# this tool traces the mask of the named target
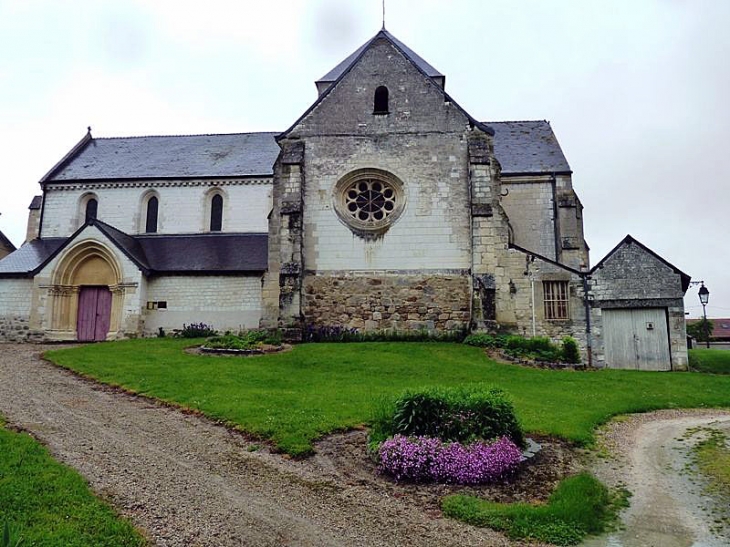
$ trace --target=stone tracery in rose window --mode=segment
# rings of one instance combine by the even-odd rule
[[[397,219],[404,207],[405,199],[402,182],[390,173],[375,169],[364,169],[348,174],[337,183],[335,191],[335,208],[341,220],[356,234],[366,238],[376,237],[383,234]]]

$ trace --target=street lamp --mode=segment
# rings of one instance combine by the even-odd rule
[[[710,346],[709,340],[710,334],[707,321],[706,310],[706,306],[709,300],[709,291],[702,282],[698,295],[703,308],[704,326],[706,337],[706,346],[709,350]]]

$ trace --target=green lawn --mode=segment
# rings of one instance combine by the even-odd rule
[[[109,384],[119,385],[133,391],[198,410],[214,418],[227,421],[248,432],[274,441],[282,450],[295,455],[311,452],[311,441],[327,433],[358,426],[369,420],[378,401],[406,388],[481,382],[501,387],[512,396],[519,417],[527,431],[556,435],[585,444],[592,441],[594,428],[616,414],[680,407],[730,406],[730,378],[691,373],[662,373],[611,370],[587,372],[543,370],[493,363],[481,349],[459,344],[400,342],[393,343],[307,344],[296,346],[291,352],[250,358],[189,355],[182,350],[195,341],[174,339],[147,339],[97,344],[47,352],[47,357],[59,364]]]
[[[601,533],[613,521],[621,508],[628,506],[627,494],[624,490],[613,495],[596,479],[590,475],[583,473],[563,480],[545,504],[515,503],[511,504],[497,503],[471,496],[461,495],[448,496],[442,500],[442,507],[446,515],[477,526],[489,527],[503,531],[511,538],[548,542],[557,545],[576,545],[588,535]]]
[[[5,430],[0,419],[0,544],[6,527],[12,534],[14,540],[21,540],[20,545],[44,547],[84,547],[90,545],[104,547],[144,546],[148,544],[141,535],[125,520],[118,518],[112,509],[93,495],[84,480],[76,472],[52,459],[45,448],[28,435]]]
[[[724,350],[700,348],[689,350],[689,358],[690,368],[695,371],[719,374],[730,374],[730,350]]]

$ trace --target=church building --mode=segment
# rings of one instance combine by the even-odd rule
[[[384,29],[316,82],[316,101],[285,132],[110,138],[94,138],[90,132],[40,180],[42,192],[30,206],[27,242],[0,262],[0,340],[107,340],[152,335],[202,321],[221,331],[275,327],[296,341],[311,327],[342,326],[365,331],[498,331],[577,339],[587,365],[658,370],[684,369],[687,365],[683,299],[690,278],[629,235],[592,268],[583,231],[583,207],[573,186],[572,172],[548,121],[481,121],[464,110],[446,90],[446,77]]]

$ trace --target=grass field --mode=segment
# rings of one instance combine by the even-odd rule
[[[700,372],[720,374],[730,374],[730,350],[725,350],[698,348],[689,350],[689,361],[691,370]]]
[[[379,400],[410,387],[483,383],[501,387],[510,394],[525,430],[555,435],[584,444],[592,442],[595,427],[617,414],[666,408],[730,406],[730,377],[683,373],[665,373],[610,370],[589,372],[542,370],[494,363],[478,348],[449,343],[394,343],[306,344],[297,346],[290,352],[249,358],[188,355],[182,350],[196,341],[172,339],[150,339],[97,344],[47,352],[52,361],[98,380],[193,409],[235,425],[245,431],[272,440],[281,450],[297,456],[311,452],[313,440],[333,431],[356,427],[368,422]]]
[[[147,545],[146,541],[128,522],[117,517],[112,509],[93,495],[84,481],[76,472],[52,459],[45,448],[28,435],[5,430],[0,419],[0,545],[5,528],[12,532],[13,546],[18,539],[21,546],[56,547],[73,547],[98,546],[119,547]]]

